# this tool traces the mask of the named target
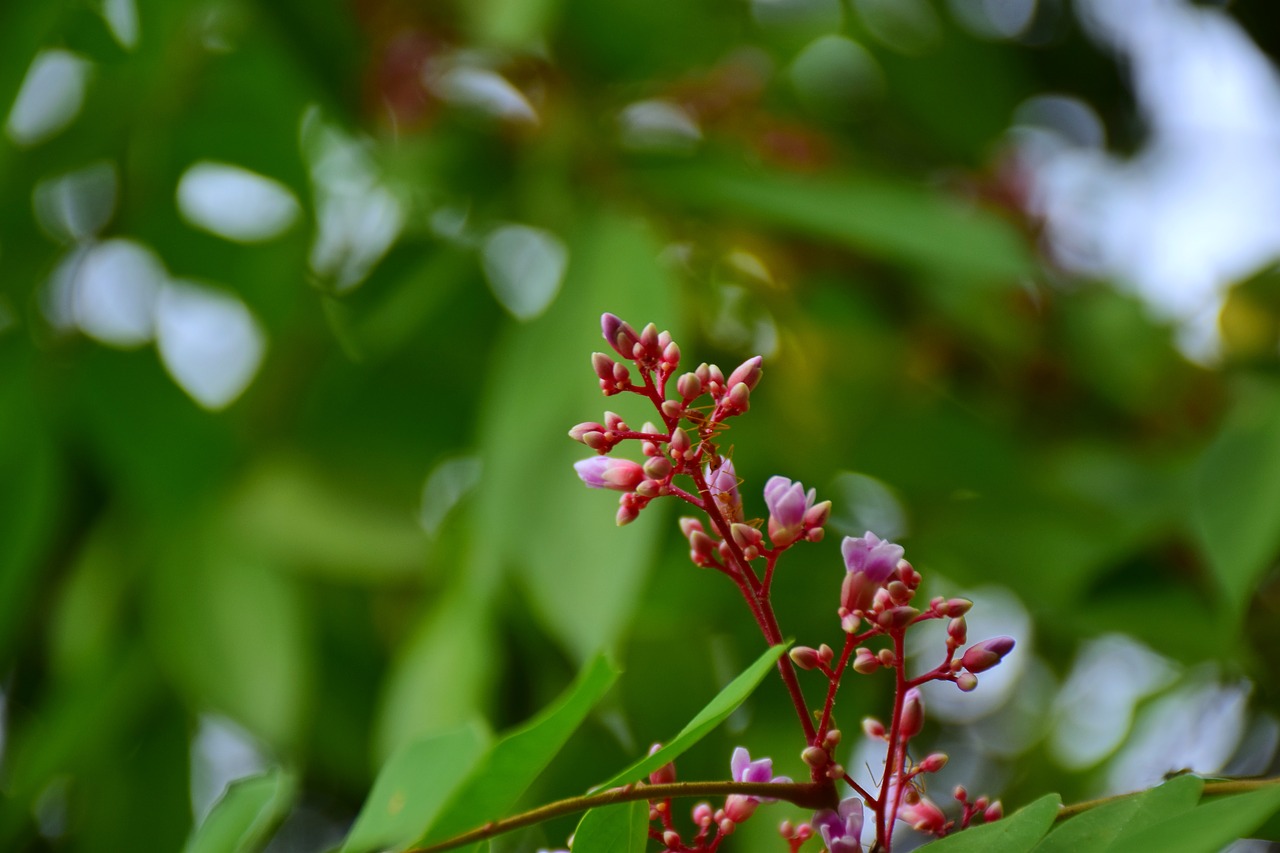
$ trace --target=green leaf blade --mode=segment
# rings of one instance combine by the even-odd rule
[[[558,700],[530,721],[502,738],[459,786],[436,821],[430,823],[419,843],[435,842],[504,816],[555,755],[616,680],[619,670],[602,654],[584,668],[575,682]]]
[[[293,801],[296,790],[296,780],[292,774],[278,767],[262,774],[241,779],[232,783],[200,826],[193,832],[184,848],[184,853],[238,853],[256,850],[265,845],[270,833],[286,813]]]
[[[919,849],[937,853],[1026,853],[1034,848],[1051,828],[1061,806],[1061,798],[1056,794],[1047,794],[1008,816],[990,824],[985,824],[967,829],[928,844]]]
[[[597,786],[597,789],[605,789],[646,777],[652,771],[673,760],[695,744],[727,718],[754,690],[772,669],[791,643],[787,642],[771,647],[716,695],[674,738],[655,753],[644,758]]]
[[[1255,831],[1270,817],[1280,811],[1280,784],[1271,784],[1265,787],[1240,794],[1216,796],[1194,808],[1127,837],[1127,850],[1158,850],[1164,853],[1214,853],[1226,845]]]
[[[648,836],[649,816],[649,805],[644,800],[589,810],[580,821],[573,835],[572,853],[644,853]]]
[[[482,726],[471,724],[450,731],[419,738],[401,747],[384,765],[341,849],[341,853],[367,853],[392,847],[403,847],[418,838],[482,758],[489,743],[489,736]]]
[[[1064,822],[1053,830],[1035,849],[1036,853],[1070,853],[1077,850],[1092,850],[1101,853],[1130,849],[1128,837],[1170,817],[1194,808],[1203,789],[1203,780],[1193,775],[1182,775],[1153,789],[1090,809]]]

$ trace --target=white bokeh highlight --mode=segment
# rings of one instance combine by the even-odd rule
[[[491,289],[502,306],[516,318],[522,321],[532,320],[543,313],[559,292],[568,262],[568,253],[563,243],[550,232],[524,225],[513,224],[497,227],[485,239],[481,248],[482,265]]]
[[[280,236],[292,226],[300,214],[300,205],[290,190],[280,182],[236,165],[201,160],[188,168],[180,178],[177,188],[177,202],[180,213],[192,225],[229,240],[248,243],[267,241]]]
[[[265,357],[266,335],[243,302],[232,294],[188,281],[177,280],[170,283],[161,290],[156,319],[156,343],[162,364],[177,384],[202,407],[214,411],[222,409],[234,402],[250,384]]]
[[[48,49],[37,54],[27,72],[7,119],[5,131],[14,144],[25,147],[35,146],[58,134],[72,124],[82,108],[93,65],[87,60],[65,49]]]

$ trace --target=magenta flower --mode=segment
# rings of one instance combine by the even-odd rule
[[[596,456],[576,463],[574,467],[578,475],[587,486],[594,488],[605,488],[631,493],[645,478],[643,466],[633,461],[602,456]]]
[[[911,826],[915,830],[934,835],[942,835],[947,830],[947,820],[945,815],[938,806],[926,797],[921,796],[917,802],[905,804],[897,813],[897,817]]]
[[[837,811],[828,809],[817,812],[810,823],[820,834],[829,853],[862,853],[861,836],[864,818],[862,801],[856,797],[850,797],[840,802]]]
[[[766,757],[752,762],[748,750],[742,747],[736,747],[731,758],[731,767],[733,780],[738,782],[761,783],[789,783],[793,781],[788,777],[772,777],[772,760]],[[736,823],[746,820],[761,802],[774,802],[773,798],[741,794],[732,794],[726,799],[725,814]]]
[[[705,472],[712,499],[716,502],[728,521],[733,522],[743,522],[742,500],[739,492],[736,474],[731,459],[722,459],[719,467],[712,470],[709,462]]]
[[[842,553],[847,571],[860,573],[876,584],[884,583],[895,570],[904,553],[904,549],[900,546],[878,537],[869,530],[862,538],[845,537],[842,544]]]
[[[780,547],[792,543],[799,537],[803,529],[806,513],[813,506],[816,499],[816,492],[812,488],[806,493],[802,484],[798,481],[794,482],[782,476],[774,476],[769,479],[764,488],[764,500],[769,511],[768,532],[774,547]]]

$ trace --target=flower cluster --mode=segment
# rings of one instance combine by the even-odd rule
[[[930,681],[950,682],[966,692],[977,687],[977,675],[998,664],[1013,649],[1013,639],[999,636],[968,647],[965,615],[973,604],[966,599],[935,597],[922,607],[915,603],[923,578],[904,557],[904,548],[868,532],[840,543],[845,570],[836,613],[844,637],[839,654],[830,645],[796,646],[778,662],[779,673],[794,705],[806,743],[800,755],[811,781],[802,786],[774,774],[771,759],[753,760],[741,746],[732,755],[731,772],[735,783],[779,785],[779,797],[804,787],[809,802],[827,803],[802,824],[784,821],[779,831],[792,853],[817,835],[830,853],[860,853],[868,811],[875,825],[875,849],[889,853],[897,822],[940,837],[958,827],[924,792],[924,777],[943,768],[948,756],[935,752],[915,762],[908,747],[924,728],[925,710],[919,687]],[[772,476],[762,489],[766,519],[749,517],[733,462],[721,454],[716,441],[727,420],[745,413],[762,374],[762,358],[749,358],[726,377],[716,365],[704,364],[677,377],[681,352],[671,336],[650,324],[640,331],[609,313],[602,317],[602,336],[622,361],[597,351],[591,362],[606,397],[629,392],[648,399],[657,417],[634,431],[610,411],[602,421],[577,424],[568,434],[598,454],[574,465],[586,486],[621,491],[617,523],[631,523],[652,500],[672,496],[702,512],[679,519],[693,565],[721,572],[735,584],[768,644],[784,642],[770,598],[777,559],[797,543],[822,541],[831,501],[818,502],[816,491],[784,477]],[[893,672],[895,702],[887,725],[874,717],[863,720],[864,733],[887,744],[884,766],[874,793],[854,781],[834,757],[842,738],[834,718],[835,700],[846,671],[869,676],[882,669]],[[775,800],[756,789],[728,795],[721,809],[702,802],[692,809],[695,836],[683,840],[672,819],[670,800],[651,800],[652,837],[677,853],[710,853],[761,805]],[[943,662],[911,678],[905,672],[905,636],[916,624],[946,619]],[[955,792],[961,808],[958,828],[1001,817],[1001,806],[982,797],[970,803],[962,787]],[[826,679],[826,697],[821,709],[811,709],[799,686],[797,670],[816,672]],[[608,455],[625,442],[639,442],[643,463]],[[650,784],[674,783],[675,767],[669,764],[650,775]],[[854,794],[839,801],[834,788],[842,781]]]

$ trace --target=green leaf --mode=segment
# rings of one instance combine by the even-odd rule
[[[696,207],[745,218],[807,236],[822,237],[867,254],[945,276],[949,279],[1014,281],[1031,273],[1033,266],[1026,245],[1011,225],[993,215],[951,201],[934,190],[899,180],[847,175],[825,175],[820,179],[727,168],[711,162],[695,166],[645,170],[644,184]]]
[[[1193,520],[1202,547],[1234,613],[1241,612],[1260,574],[1271,564],[1280,543],[1280,515],[1273,510],[1280,502],[1280,392],[1271,387],[1254,390],[1238,403],[1227,423],[1201,459],[1193,506]]]
[[[1203,787],[1203,780],[1193,775],[1182,775],[1150,790],[1090,809],[1056,827],[1035,849],[1036,853],[1071,853],[1078,850],[1088,850],[1100,853],[1111,850],[1120,851],[1133,849],[1129,836],[1154,824],[1195,807]]]
[[[648,838],[649,816],[649,804],[643,800],[589,810],[583,817],[573,835],[572,853],[643,853]]]
[[[505,735],[479,764],[449,799],[438,820],[430,824],[421,842],[434,842],[506,815],[525,790],[555,756],[591,710],[617,679],[618,670],[605,656],[598,656],[583,671],[561,698],[523,726]]]
[[[455,730],[420,738],[401,747],[383,766],[342,848],[342,853],[358,853],[406,846],[420,836],[481,758],[490,741],[487,731],[479,724],[469,724]]]
[[[1197,807],[1127,837],[1127,850],[1158,850],[1164,853],[1213,853],[1234,840],[1247,836],[1280,809],[1280,785],[1272,785],[1242,794],[1217,796],[1203,802]]]
[[[184,848],[185,853],[238,853],[261,849],[276,825],[284,816],[293,802],[296,790],[296,781],[293,774],[276,767],[260,775],[243,778],[232,783],[200,826],[192,834]]]
[[[993,823],[972,827],[926,845],[919,849],[940,853],[1024,853],[1032,850],[1053,824],[1061,805],[1061,798],[1056,794],[1047,794],[1014,813]],[[1154,848],[1133,848],[1138,849],[1158,849]]]
[[[673,760],[686,751],[715,728],[739,707],[772,669],[790,644],[790,641],[771,647],[716,695],[674,738],[655,753],[640,760],[596,787],[602,789],[632,782],[645,777],[652,771]]]

